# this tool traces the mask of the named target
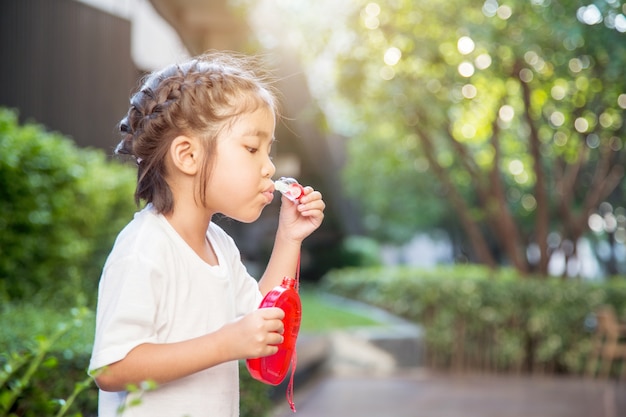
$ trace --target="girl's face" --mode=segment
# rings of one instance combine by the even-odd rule
[[[270,151],[274,140],[275,116],[272,110],[265,105],[252,112],[243,114],[236,119],[232,125],[221,133],[217,140],[216,154],[213,168],[207,186],[206,194],[207,208],[213,213],[221,213],[236,220],[248,223],[256,220],[260,216],[262,209],[272,201],[274,188],[272,177],[275,172],[275,167],[271,160]]]

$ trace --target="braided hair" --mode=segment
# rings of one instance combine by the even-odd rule
[[[268,73],[263,71],[256,58],[231,53],[213,52],[192,59],[181,64],[174,64],[146,76],[137,92],[131,96],[128,113],[119,124],[121,139],[115,150],[115,154],[130,155],[136,160],[138,169],[135,201],[138,206],[141,200],[152,204],[158,212],[166,214],[173,210],[174,204],[172,192],[165,179],[166,171],[165,160],[172,140],[181,135],[195,136],[200,138],[207,155],[201,171],[200,200],[206,204],[206,183],[210,174],[215,154],[216,140],[221,131],[226,128],[241,114],[254,111],[263,106],[271,108],[278,117],[277,99]]]

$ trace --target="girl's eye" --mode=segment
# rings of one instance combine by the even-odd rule
[[[247,146],[246,148],[248,152],[253,153],[253,154],[257,152],[259,150],[256,148]]]

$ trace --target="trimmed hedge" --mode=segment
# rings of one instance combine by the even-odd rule
[[[330,292],[377,306],[422,325],[424,329],[428,365],[438,369],[549,373],[582,373],[591,345],[591,335],[593,328],[593,310],[605,303],[613,305],[620,317],[626,317],[626,280],[616,279],[605,283],[583,282],[576,280],[525,278],[518,277],[515,272],[505,269],[494,272],[478,266],[457,266],[427,270],[404,268],[356,268],[332,271],[323,278],[323,286]]]

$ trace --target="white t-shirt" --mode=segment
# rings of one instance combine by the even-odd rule
[[[99,288],[95,340],[89,369],[92,371],[123,359],[135,347],[144,343],[170,343],[194,338],[216,330],[228,322],[257,308],[262,298],[257,282],[247,272],[241,261],[239,251],[231,238],[212,222],[206,234],[218,258],[219,266],[208,265],[185,242],[164,217],[148,206],[137,214],[119,235],[104,267]],[[141,393],[140,405],[126,406],[123,416],[170,417],[235,417],[239,415],[239,391],[238,362],[225,363]],[[131,402],[136,394],[100,391],[99,404],[99,417],[118,417],[118,407]]]

